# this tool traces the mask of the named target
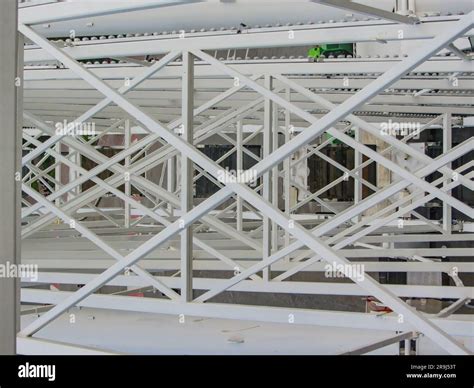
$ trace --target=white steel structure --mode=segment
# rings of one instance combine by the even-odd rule
[[[474,139],[468,136],[453,146],[453,127],[467,132],[472,127],[474,70],[469,43],[474,39],[474,14],[471,1],[450,1],[449,7],[429,0],[403,1],[230,1],[141,0],[133,2],[107,1],[20,1],[17,26],[12,21],[17,8],[13,0],[1,4],[11,38],[17,29],[19,71],[14,70],[15,47],[1,61],[17,81],[10,105],[5,102],[2,121],[11,129],[17,121],[24,140],[16,139],[14,130],[2,135],[2,150],[18,151],[0,156],[3,186],[1,230],[11,230],[2,245],[2,259],[14,261],[21,264],[39,265],[37,278],[22,277],[21,299],[23,315],[39,314],[20,329],[17,343],[21,352],[84,353],[106,353],[42,339],[41,330],[75,307],[201,317],[392,332],[388,338],[376,337],[348,353],[361,355],[403,340],[408,354],[410,341],[423,335],[449,354],[471,354],[474,325],[471,314],[455,313],[472,299],[472,252],[474,208],[453,193],[474,188],[472,155]],[[373,297],[386,307],[385,313],[313,308],[258,302],[263,294]],[[311,193],[304,167],[310,157],[317,157],[341,171],[339,178]],[[309,61],[304,52],[309,45],[354,43],[355,53]],[[442,129],[442,153],[434,158],[412,144],[413,138],[434,128]],[[379,273],[447,276],[448,283],[382,284]],[[353,167],[347,167],[322,151],[336,140],[354,151]],[[354,195],[350,203],[325,200],[324,192],[348,180],[353,183]],[[387,122],[418,123],[418,131],[397,136],[382,130]],[[202,177],[219,188],[207,198],[196,202],[196,182]],[[429,313],[411,304],[419,299],[455,301]],[[250,293],[253,302],[246,304],[218,299],[229,292]],[[215,161],[202,151],[209,144],[231,146]],[[418,209],[437,202],[442,208],[442,218],[430,219]],[[104,143],[114,137],[123,139],[116,154],[107,157]],[[14,307],[5,333],[17,333],[19,310]],[[347,279],[320,279],[330,265]],[[95,131],[90,137],[57,128],[84,129],[91,122]],[[14,300],[17,283],[11,281],[0,298]],[[372,183],[363,172],[374,163],[380,179]],[[223,167],[223,162],[235,154],[237,175]],[[100,201],[113,197],[120,206],[103,206]],[[261,146],[260,156],[249,150],[249,143]],[[243,171],[246,159],[254,160],[253,166]],[[16,237],[12,222],[22,226]],[[123,287],[110,293],[103,286]],[[21,167],[12,162],[21,156]],[[146,297],[130,296],[143,291]]]

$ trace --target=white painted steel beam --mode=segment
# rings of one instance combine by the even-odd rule
[[[194,134],[194,117],[193,113],[194,109],[194,55],[184,50],[182,54],[182,128],[181,135],[183,140],[187,142],[193,142]],[[193,298],[193,232],[190,225],[182,230],[180,247],[181,253],[181,269],[180,273],[181,283],[181,300],[184,302],[190,302]],[[181,164],[181,185],[180,192],[181,210],[182,214],[189,212],[193,206],[193,193],[194,189],[193,180],[193,171],[194,173],[193,161],[187,157],[186,153],[182,152],[180,156]]]
[[[23,44],[23,40],[17,32],[17,0],[8,0],[2,3],[2,11],[0,15],[0,113],[2,140],[0,144],[0,177],[2,184],[0,191],[0,266],[4,267],[10,264],[15,266],[21,263],[21,247],[19,241],[20,210],[21,206],[20,198],[21,172],[19,161],[21,157],[21,119],[23,78],[22,73],[23,68],[21,51],[19,47]],[[3,275],[0,279],[0,303],[2,311],[2,319],[0,319],[0,354],[9,355],[15,354],[16,348],[16,334],[20,327],[19,284],[17,278]]]
[[[268,47],[302,46],[320,44],[326,44],[346,42],[359,42],[400,41],[400,25],[396,23],[373,21],[367,22],[335,23],[328,25],[311,26],[304,28],[292,27],[295,32],[293,39],[289,39],[288,27],[274,28],[267,32],[258,30],[248,31],[244,34],[237,34],[233,31],[222,33],[210,33],[198,34],[195,38],[191,34],[184,39],[179,39],[179,34],[162,37],[142,37],[134,39],[117,40],[110,45],[97,44],[93,41],[75,43],[73,47],[65,47],[64,52],[76,59],[84,59],[107,58],[124,56],[128,57],[141,56],[149,54],[160,54],[175,50],[199,49],[204,50],[237,49]],[[442,21],[425,22],[420,25],[409,25],[403,26],[403,40],[431,39],[439,34],[447,33],[463,17],[452,17],[450,21]],[[54,59],[45,50],[38,48],[26,48],[25,53],[25,63],[34,62],[43,62]]]
[[[293,294],[341,295],[348,295],[367,296],[366,292],[355,284],[331,282],[301,282],[297,281],[279,282],[272,281],[268,282],[244,280],[229,288],[228,291]],[[398,285],[386,284],[387,288],[398,296],[403,297],[449,299],[474,297],[474,287],[436,286]],[[37,279],[25,278],[21,281],[33,285],[40,283],[53,284],[85,284],[92,280],[96,275],[92,274],[57,272],[40,272]],[[108,285],[140,288],[149,285],[148,281],[138,276],[120,275],[106,284]],[[200,278],[194,278],[193,283],[194,289],[201,290],[208,290],[224,283],[226,279]],[[181,281],[179,277],[156,276],[156,279],[172,289],[181,288]]]
[[[295,324],[301,324],[381,330],[400,331],[409,331],[414,330],[409,322],[399,322],[397,315],[386,315],[382,317],[374,314],[318,310],[240,305],[236,304],[221,304],[213,303],[199,304],[193,303],[179,304],[164,300],[152,298],[132,298],[124,296],[92,295],[78,305],[86,307],[168,314],[175,315],[183,314],[187,316],[209,317],[281,323],[288,323],[289,314],[294,314]],[[452,335],[457,336],[473,336],[473,323],[467,320],[444,319],[426,314],[425,316],[433,323]],[[22,289],[22,299],[36,303],[51,303],[56,304],[61,303],[73,294],[72,292]]]

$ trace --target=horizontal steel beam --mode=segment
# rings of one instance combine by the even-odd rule
[[[247,280],[239,283],[230,288],[229,291],[268,293],[336,295],[350,295],[365,296],[368,294],[356,284],[329,282],[300,282],[296,281],[278,282],[271,281],[267,282]],[[430,298],[443,299],[474,298],[474,287],[397,285],[385,284],[388,289],[398,296],[403,297]],[[57,284],[86,284],[97,275],[80,273],[40,272],[37,279],[25,278],[21,282],[34,284],[38,283]],[[120,275],[110,281],[107,285],[134,287],[138,288],[148,286],[149,282],[137,276]],[[224,283],[225,279],[201,278],[193,278],[193,289],[206,290]],[[181,288],[180,277],[156,276],[158,281],[170,288]]]
[[[151,54],[161,54],[175,49],[180,50],[195,49],[208,50],[258,48],[265,47],[290,47],[320,44],[360,42],[400,41],[400,25],[395,23],[376,21],[333,23],[306,27],[291,27],[295,37],[290,39],[289,27],[276,28],[269,32],[249,31],[244,34],[237,34],[233,31],[218,33],[189,34],[184,39],[180,38],[179,34],[156,37],[125,38],[99,42],[91,41],[74,43],[74,47],[65,47],[64,52],[76,59],[87,59],[141,56]],[[409,40],[430,39],[450,29],[460,17],[451,17],[448,22],[445,17],[435,21],[430,21],[414,26],[409,25],[403,26],[403,35],[402,40]],[[52,56],[42,49],[38,48],[26,48],[24,63],[35,62],[43,62],[52,60]]]
[[[319,63],[317,67],[313,64],[297,61],[288,60],[286,72],[293,82],[310,89],[314,88],[322,91],[327,88],[340,89],[344,86],[344,77],[337,72],[337,67],[345,73],[357,70],[364,74],[348,78],[349,83],[346,89],[360,89],[366,86],[376,78],[365,65],[370,67],[377,64],[387,67],[387,60],[376,60],[366,61],[360,60],[348,61],[329,61],[325,63]],[[390,89],[396,90],[400,89],[403,96],[403,90],[422,89],[437,89],[453,91],[463,91],[474,90],[474,80],[472,76],[458,75],[458,83],[456,84],[446,76],[433,73],[427,76],[413,72],[409,75],[394,82]],[[130,97],[139,98],[160,98],[161,91],[154,91],[155,87],[169,93],[180,91],[179,74],[178,68],[172,64],[161,71],[166,72],[167,76],[153,75],[143,84],[126,94]],[[131,79],[139,75],[141,68],[122,65],[102,65],[98,66],[85,66],[102,80],[123,80],[127,77]],[[68,69],[49,69],[41,68],[25,68],[24,73],[25,83],[29,86],[29,81],[54,80],[68,81],[81,79]],[[217,94],[216,90],[226,90],[233,87],[233,79],[223,78],[215,71],[214,77],[210,74],[204,78],[195,77],[195,90],[199,93],[210,89]],[[276,75],[284,62],[275,60],[268,63],[261,61],[254,61],[253,68],[253,73],[268,72]],[[454,65],[461,64],[459,60],[435,58],[427,62],[435,66],[439,65],[449,72]],[[69,98],[90,98],[103,96],[93,88],[83,92],[73,91]],[[34,97],[39,91],[28,88],[25,92],[25,97]],[[202,74],[213,71],[201,64],[196,70]],[[239,62],[234,65],[239,71],[244,70],[250,71],[249,67]],[[315,73],[317,69],[325,70],[333,76],[329,78]],[[142,85],[151,85],[147,91],[138,91]],[[49,93],[48,84],[44,84],[45,88],[40,88],[42,93]],[[298,93],[291,93],[290,98],[293,102],[293,96],[298,96]],[[304,72],[307,76],[297,75],[300,71]],[[275,86],[281,85],[279,81],[275,79]],[[331,68],[330,64],[335,64],[336,70]],[[239,93],[243,96],[253,92]],[[54,97],[55,95],[44,95],[39,96]],[[159,79],[159,83],[149,82]],[[388,65],[394,62],[389,60]],[[63,84],[69,86],[68,82]],[[341,69],[344,65],[345,69]]]
[[[237,305],[239,304],[195,303],[178,303],[152,298],[132,298],[125,296],[115,296],[100,294],[94,294],[77,304],[84,307],[166,314],[217,318],[282,323],[288,323],[289,317],[293,315],[295,324],[301,324],[323,326],[398,331],[410,331],[414,329],[409,322],[399,322],[398,317],[392,314],[387,314],[381,317],[375,314],[359,313],[289,308]],[[21,294],[22,302],[59,304],[72,295],[72,292],[42,290],[22,289]],[[424,314],[432,323],[451,335],[472,337],[474,334],[472,322],[466,320],[446,319],[437,318],[431,315]]]
[[[460,273],[474,273],[474,267],[471,262],[384,262],[352,261],[350,262],[363,265],[367,272],[452,272],[454,268]],[[84,258],[88,255],[83,252],[76,253],[72,252],[71,255],[59,257],[54,259],[47,257],[40,257],[33,259],[23,259],[21,263],[30,264],[37,264],[44,270],[68,270],[72,269],[79,270],[102,270],[107,268],[114,264],[113,259],[90,259]],[[151,271],[174,271],[179,269],[179,260],[175,259],[171,260],[159,259],[155,260],[149,259],[139,261],[139,265],[144,269]],[[216,259],[210,260],[204,260],[200,259],[194,261],[194,268],[197,270],[212,271],[229,271],[228,265]],[[295,262],[287,262],[279,261],[272,264],[272,268],[275,272],[284,271],[291,269],[295,266]],[[325,272],[325,263],[317,262],[309,265],[305,268],[298,271],[300,272]],[[260,261],[256,260],[238,260],[235,261],[242,268],[249,265],[255,265]]]
[[[349,78],[349,88],[357,87],[357,79],[364,79],[364,76],[383,73],[402,61],[403,58],[379,59],[367,59],[355,58],[353,59],[327,59],[321,62],[312,63],[305,59],[269,60],[221,61],[226,65],[244,75],[248,76],[256,74],[274,74],[297,75],[306,74],[308,84],[303,84],[308,87],[319,87],[318,79],[312,79],[309,77],[321,77],[321,75],[333,74],[339,76],[340,88],[344,87],[342,74],[357,74],[353,79]],[[455,57],[434,57],[429,60],[419,64],[409,73],[411,78],[416,77],[427,80],[434,79],[443,79],[443,76],[413,75],[419,73],[472,73],[472,65]],[[123,65],[106,65],[90,66],[86,65],[86,68],[104,80],[121,80],[123,85],[124,77],[132,78],[145,68],[139,66]],[[68,69],[51,69],[45,68],[31,69],[25,68],[30,81],[39,80],[69,80],[67,84],[72,88],[79,84],[70,81],[81,79]],[[223,87],[231,86],[233,79],[226,79],[221,72],[205,63],[196,62],[195,76],[198,88],[207,85],[199,78],[215,78],[210,80],[210,87],[219,86],[212,83],[221,77],[219,81]],[[171,82],[180,77],[180,68],[179,63],[172,63],[160,71],[159,75],[151,79],[160,79],[164,89],[169,87]],[[464,79],[470,79],[462,74],[459,77],[459,88],[463,88]],[[321,80],[321,87],[326,87],[331,80]],[[446,75],[446,87],[450,81]],[[436,86],[423,84],[422,87]],[[413,83],[411,87],[406,86],[409,90],[414,87]]]
[[[347,258],[368,258],[391,257],[401,258],[406,257],[410,258],[415,255],[431,257],[470,257],[472,254],[472,248],[398,248],[395,251],[390,248],[382,248],[380,249],[339,249],[338,251]],[[234,249],[230,250],[223,250],[230,259],[247,259],[249,260],[261,258],[261,252],[247,249]],[[60,250],[53,250],[49,249],[38,251],[25,251],[22,256],[24,259],[45,258],[59,258],[64,256],[64,252]],[[150,259],[180,259],[179,251],[169,250],[165,250],[157,248],[152,251],[147,257]],[[108,254],[100,250],[89,250],[88,253],[88,259],[100,259],[109,258]],[[194,249],[194,259],[213,259],[215,256],[204,250],[198,249]],[[294,251],[295,254],[299,253],[304,255],[305,251]],[[312,253],[308,251],[306,257],[312,257]],[[76,254],[83,254],[85,251],[80,251]]]

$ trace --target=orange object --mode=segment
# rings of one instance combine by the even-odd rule
[[[375,298],[373,297],[368,297],[366,298],[365,298],[367,305],[369,311],[382,312],[388,313],[394,311],[391,309],[383,304]]]

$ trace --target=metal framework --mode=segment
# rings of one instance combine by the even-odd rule
[[[457,320],[453,313],[473,298],[473,288],[463,284],[458,274],[473,273],[471,248],[456,247],[451,243],[473,241],[474,235],[451,221],[454,211],[467,219],[474,220],[474,210],[452,194],[459,186],[473,191],[473,160],[461,163],[474,148],[472,137],[453,147],[452,140],[453,119],[473,114],[471,93],[474,85],[472,63],[451,42],[472,33],[474,14],[416,18],[380,11],[343,1],[325,1],[321,3],[387,19],[288,27],[271,27],[239,34],[227,31],[183,32],[165,36],[115,37],[102,41],[73,39],[62,44],[46,38],[33,27],[38,24],[133,10],[133,6],[118,9],[102,6],[72,14],[59,11],[45,18],[27,11],[20,15],[19,31],[30,44],[25,46],[22,211],[23,263],[39,263],[41,272],[36,280],[23,279],[22,302],[53,305],[18,333],[24,347],[40,330],[74,306],[288,323],[325,325],[394,331],[394,337],[349,352],[360,354],[423,334],[451,354],[469,354],[469,350],[454,336],[472,336],[472,321]],[[317,65],[298,58],[255,58],[218,57],[218,50],[236,50],[346,41],[348,35],[360,43],[424,39],[424,46],[400,58],[327,58]],[[394,311],[381,318],[375,314],[218,303],[215,298],[229,291],[260,293],[371,296]],[[417,120],[422,125],[420,132],[437,125],[443,128],[443,154],[435,159],[409,145],[414,133],[401,137],[384,135],[379,125],[394,115],[401,122]],[[314,193],[291,172],[314,155],[341,171],[341,177]],[[447,273],[455,286],[381,284],[378,272]],[[349,169],[321,152],[334,138],[354,150],[354,169]],[[342,208],[324,198],[325,191],[349,179],[354,183],[354,201]],[[419,311],[406,302],[413,298],[454,299],[458,301],[436,315]],[[107,285],[159,291],[161,298],[135,298],[124,295],[100,295],[95,292]],[[351,283],[335,281],[300,281],[297,275],[325,272],[326,264],[338,266]],[[78,126],[93,121],[98,132],[89,138],[57,132],[55,123],[65,120]],[[381,184],[368,182],[362,171],[373,163],[398,178]],[[216,184],[218,191],[200,203],[194,202],[194,186],[200,177]],[[110,134],[123,135],[123,148],[108,158],[97,145]],[[435,199],[442,203],[443,220],[429,220],[417,209]],[[227,144],[232,148],[216,162],[202,152],[202,144]],[[34,284],[84,284],[75,292],[39,290]],[[418,163],[413,171],[401,166],[390,156],[399,151]],[[101,207],[99,201],[109,194],[124,205],[119,208]],[[237,175],[223,168],[221,162],[236,154]],[[259,140],[262,146],[262,155],[255,155],[245,146]],[[312,203],[320,214],[302,214],[299,210]],[[160,56],[152,62],[129,58],[150,54]],[[257,164],[244,171],[244,157],[250,157]],[[375,150],[362,140],[368,137],[382,146]],[[458,56],[438,56],[439,51],[447,48]],[[99,58],[118,58],[104,63],[88,62]],[[92,161],[95,167],[85,168],[80,159]],[[351,270],[355,265],[362,266],[364,276]],[[155,1],[148,8],[174,3]],[[48,189],[45,194],[36,188],[39,183]],[[160,179],[149,178],[159,168]],[[362,196],[363,186],[374,194]],[[293,194],[296,189],[305,196],[299,199]],[[426,178],[438,171],[436,179]],[[408,195],[397,196],[409,188]],[[422,247],[409,244],[424,242]]]

